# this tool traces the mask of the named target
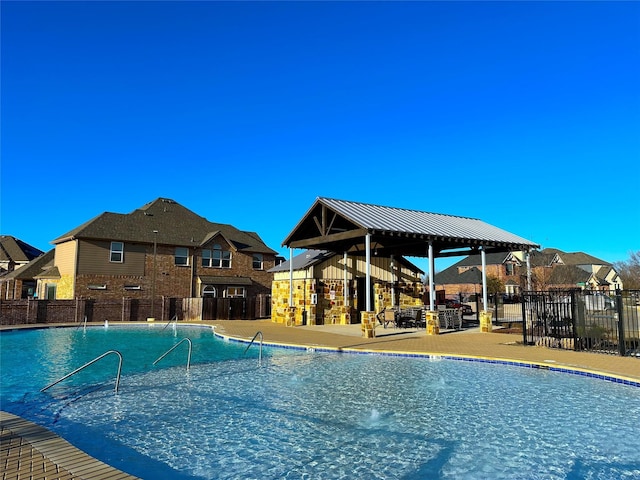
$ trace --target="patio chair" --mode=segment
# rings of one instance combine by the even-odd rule
[[[417,328],[419,324],[421,316],[421,309],[408,309],[400,313],[398,321],[398,326],[408,328],[412,327]]]
[[[394,327],[397,327],[397,312],[393,309],[386,309],[382,312],[382,320],[381,322],[386,329],[389,324],[393,324]]]
[[[462,315],[460,309],[446,308],[438,311],[439,324],[441,328],[450,329],[462,329]],[[456,328],[456,324],[458,325]]]

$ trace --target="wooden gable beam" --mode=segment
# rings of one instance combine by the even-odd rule
[[[329,235],[335,221],[338,215],[334,211],[329,223],[327,218],[329,212],[326,206],[323,205],[321,211],[321,217],[319,220],[317,216],[313,217],[314,222],[321,236],[325,236]]]
[[[288,245],[291,248],[321,248],[325,245],[332,243],[344,241],[359,238],[363,238],[367,233],[367,229],[358,229],[349,231],[325,235],[321,235],[316,237],[295,241]]]

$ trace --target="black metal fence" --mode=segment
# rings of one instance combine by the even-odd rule
[[[586,350],[612,354],[640,356],[640,291],[619,291],[614,294],[588,291],[572,290],[566,291],[527,292],[522,295],[521,311],[523,338],[525,344],[577,350]]]

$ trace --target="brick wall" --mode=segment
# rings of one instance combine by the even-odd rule
[[[119,299],[124,297],[137,299],[150,298],[153,290],[156,297],[196,297],[201,295],[197,289],[196,280],[198,276],[232,276],[249,277],[254,281],[253,285],[247,287],[247,297],[270,293],[273,274],[266,271],[275,265],[275,257],[271,255],[264,255],[263,270],[253,269],[253,255],[234,251],[231,268],[217,268],[203,267],[200,255],[190,256],[189,266],[175,265],[174,248],[158,246],[156,250],[155,261],[155,287],[154,283],[154,257],[151,250],[145,255],[145,274],[141,276],[137,275],[77,275],[75,287],[75,297],[86,298]],[[104,289],[94,287],[105,285]]]

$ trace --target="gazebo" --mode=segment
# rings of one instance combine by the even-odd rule
[[[281,244],[290,249],[290,257],[293,258],[293,249],[315,249],[332,251],[346,256],[365,256],[366,264],[370,266],[372,254],[384,257],[402,256],[425,257],[429,258],[429,311],[434,312],[435,293],[433,281],[435,258],[442,257],[471,255],[481,253],[482,263],[483,304],[487,305],[485,254],[491,252],[525,251],[527,255],[527,267],[530,272],[529,251],[539,248],[537,244],[475,218],[457,216],[355,202],[322,197],[318,198]],[[363,314],[363,323],[373,318],[374,314],[371,310],[370,286],[371,282],[370,269],[366,270],[366,310]]]

